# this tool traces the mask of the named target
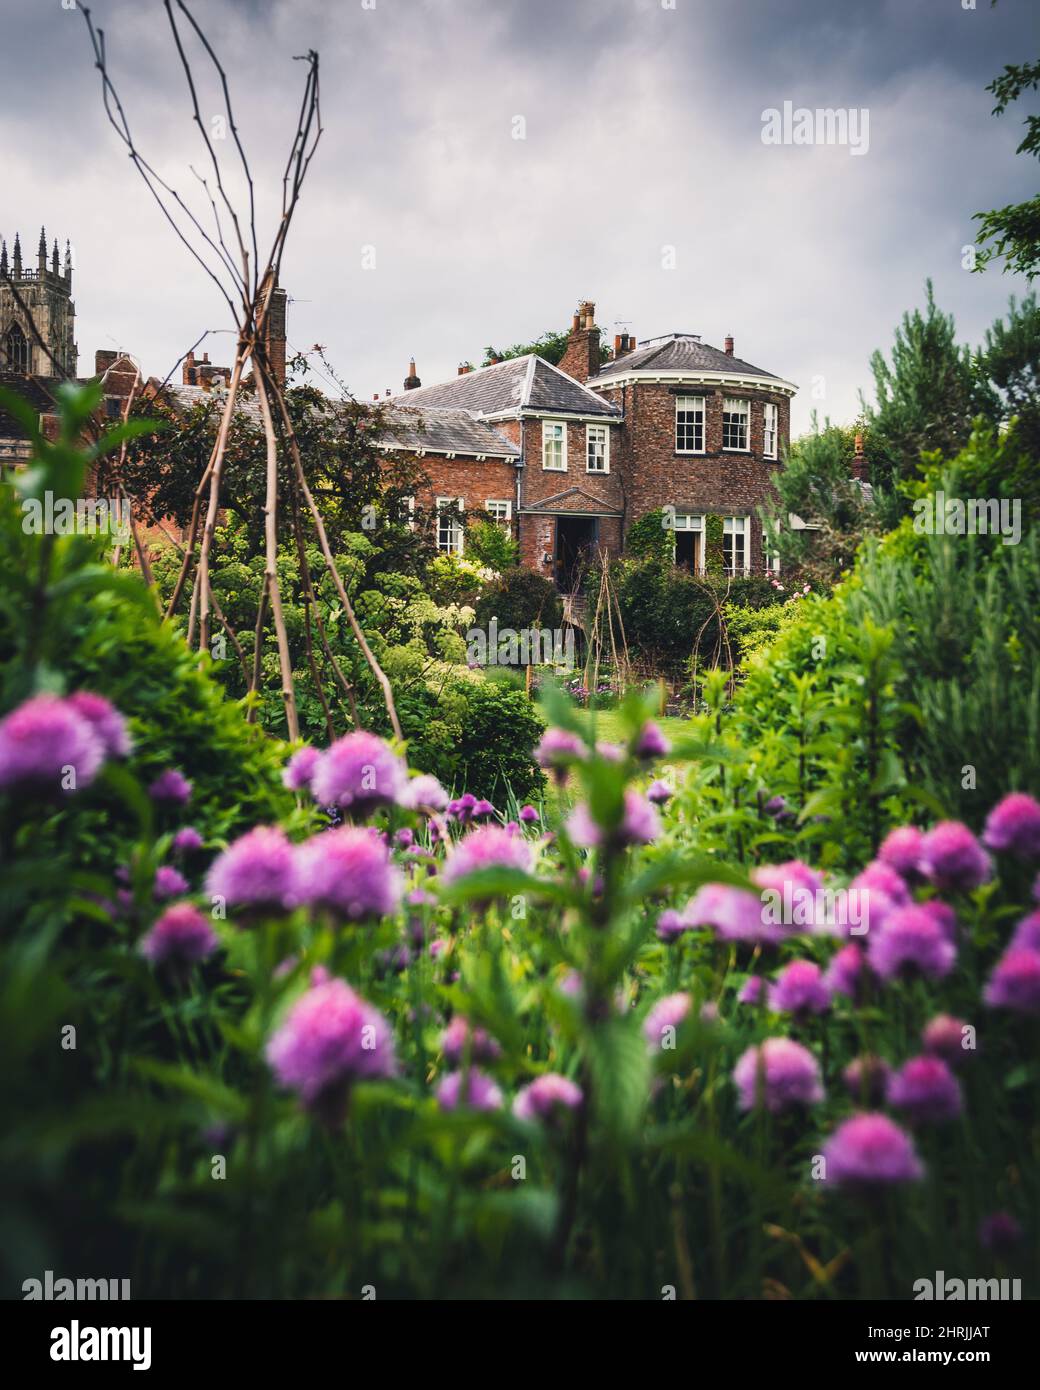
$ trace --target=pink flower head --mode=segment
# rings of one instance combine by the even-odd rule
[[[766,983],[761,977],[752,975],[748,977],[740,989],[737,997],[739,1003],[756,1006],[761,1003]]]
[[[478,1070],[472,1068],[467,1071],[456,1071],[445,1075],[435,1090],[436,1098],[441,1109],[450,1111],[462,1107],[478,1111],[488,1111],[500,1109],[503,1101],[502,1093],[493,1080]]]
[[[843,995],[853,1000],[859,999],[865,980],[866,959],[861,948],[855,944],[850,944],[841,948],[832,958],[823,977],[825,985],[832,993]]]
[[[671,943],[678,939],[689,927],[683,916],[674,909],[667,909],[658,916],[655,930],[658,939],[666,943]]]
[[[1040,857],[1040,802],[1026,793],[1016,792],[1006,796],[988,815],[982,841],[991,849],[1008,852],[1022,859],[1035,859]]]
[[[407,784],[407,767],[385,741],[372,733],[360,730],[337,739],[321,757],[311,777],[311,793],[320,806],[338,806],[356,820],[363,819],[378,808],[397,803],[405,791]]]
[[[671,745],[655,722],[648,720],[644,724],[636,737],[634,745],[635,756],[641,760],[648,761],[665,756],[669,753]]]
[[[142,955],[154,965],[175,964],[191,965],[206,958],[218,947],[218,939],[206,917],[190,903],[178,903],[167,908],[140,942],[139,949]]]
[[[186,826],[176,832],[172,840],[172,849],[179,854],[188,854],[202,848],[204,841],[198,830],[190,826]]]
[[[473,1028],[467,1019],[460,1015],[455,1015],[441,1035],[440,1044],[446,1060],[452,1066],[458,1066],[466,1057],[473,1062],[488,1062],[496,1060],[501,1054],[501,1046],[482,1027]]]
[[[962,1099],[960,1085],[945,1061],[936,1056],[922,1055],[909,1060],[890,1079],[887,1096],[889,1104],[896,1109],[902,1110],[911,1122],[917,1124],[943,1123],[959,1117],[962,1109]]]
[[[1014,949],[1023,948],[1040,952],[1040,909],[1028,915],[1019,922],[1016,927],[1009,946]]]
[[[823,1101],[824,1093],[819,1065],[815,1057],[808,1049],[786,1037],[767,1038],[759,1047],[752,1046],[743,1053],[734,1068],[733,1079],[739,1093],[739,1108],[746,1111],[761,1103],[773,1114],[794,1106],[808,1106]]]
[[[674,794],[672,788],[662,780],[655,780],[650,785],[646,794],[649,801],[656,806],[663,806]]]
[[[703,884],[687,905],[682,914],[689,927],[711,926],[721,940],[750,942],[759,941],[773,941],[779,938],[779,930],[763,921],[763,907],[758,895],[743,889],[720,883]]]
[[[818,919],[816,894],[823,888],[823,876],[800,860],[793,860],[781,864],[759,866],[751,871],[750,878],[760,890],[760,913],[767,932],[759,938],[775,942],[801,931],[823,928],[826,924]]]
[[[961,1020],[946,1014],[938,1014],[925,1025],[921,1035],[923,1046],[926,1053],[940,1058],[953,1068],[963,1064],[974,1049],[973,1031]],[[972,1047],[966,1046],[970,1040]]]
[[[494,868],[505,868],[530,872],[533,863],[531,849],[523,838],[510,834],[504,827],[488,825],[469,831],[456,844],[441,873],[441,885],[447,886],[482,870]]]
[[[957,916],[955,910],[948,904],[938,899],[931,899],[919,905],[922,911],[932,917],[939,927],[946,939],[955,946],[957,942]]]
[[[534,806],[528,804],[523,806],[519,812],[519,818],[522,823],[526,825],[534,824],[539,822],[540,818],[538,811]]]
[[[940,822],[925,835],[922,845],[920,868],[924,875],[941,890],[958,891],[969,891],[979,886],[989,878],[992,870],[990,858],[967,826],[959,822]]]
[[[876,893],[892,904],[898,906],[906,905],[910,900],[910,896],[906,881],[896,870],[880,860],[875,860],[850,882],[849,888],[867,892],[872,900]]]
[[[595,754],[606,762],[619,763],[625,759],[625,750],[621,745],[610,741],[597,741],[595,745]]]
[[[513,1112],[517,1118],[526,1121],[550,1121],[563,1112],[576,1110],[583,1102],[583,1093],[578,1085],[564,1076],[554,1073],[545,1073],[519,1091],[514,1101]]]
[[[211,865],[206,880],[206,891],[212,897],[221,897],[229,907],[260,913],[265,911],[280,912],[294,906],[295,884],[295,866],[294,849],[279,827],[257,827],[235,840]]]
[[[157,869],[153,885],[153,894],[156,899],[165,899],[182,895],[188,891],[189,887],[187,880],[176,868],[164,865]]]
[[[878,852],[878,860],[896,872],[910,885],[920,881],[921,876],[919,867],[922,855],[924,836],[920,830],[913,826],[904,826],[892,830],[882,843]]]
[[[159,775],[148,787],[148,795],[158,803],[172,805],[184,805],[190,800],[192,793],[192,784],[178,769],[169,768]]]
[[[827,1182],[854,1187],[873,1187],[919,1180],[923,1175],[923,1168],[910,1137],[883,1113],[865,1112],[853,1116],[842,1123],[823,1147]]]
[[[133,743],[124,716],[105,698],[92,692],[78,691],[69,696],[67,702],[76,712],[90,724],[101,743],[108,757],[125,758],[132,752]]]
[[[325,910],[344,920],[361,921],[392,915],[400,908],[404,887],[403,873],[392,864],[386,844],[365,827],[345,827],[321,832],[296,849],[296,901]]]
[[[874,1106],[882,1104],[885,1099],[892,1070],[884,1059],[873,1055],[864,1055],[854,1059],[843,1071],[842,1079],[850,1096],[855,1103],[866,1106]]]
[[[291,756],[282,774],[283,784],[289,789],[295,791],[309,789],[313,776],[322,756],[319,750],[310,745],[304,745]]]
[[[823,1013],[831,1007],[830,993],[822,977],[819,965],[810,960],[798,959],[787,964],[769,991],[769,1008],[775,1012],[802,1015]]]
[[[1014,1012],[1033,1014],[1040,1014],[1040,951],[1022,947],[1013,947],[1008,949],[996,964],[984,991],[984,1000],[991,1007],[1008,1009]]]
[[[429,774],[422,774],[409,781],[401,797],[401,805],[407,809],[433,813],[444,812],[448,804],[448,794],[436,777]]]
[[[690,1012],[691,1004],[690,996],[685,993],[675,993],[662,998],[652,1007],[643,1023],[643,1032],[651,1050],[672,1050],[663,1048],[665,1040],[675,1041],[671,1030],[677,1031]]]
[[[636,791],[629,789],[624,794],[621,824],[608,833],[595,821],[587,805],[582,802],[572,813],[567,822],[568,832],[573,843],[585,847],[595,847],[608,843],[619,847],[651,843],[661,832],[661,825],[657,810]]]
[[[52,695],[39,695],[24,702],[0,721],[0,789],[16,785],[53,793],[82,789],[94,779],[105,758],[105,747],[94,726],[66,701]]]
[[[565,779],[568,766],[584,757],[586,751],[584,743],[575,733],[558,728],[549,728],[545,732],[535,750],[536,761],[542,768],[552,771],[557,780],[561,782]]]
[[[267,1060],[281,1085],[297,1093],[305,1107],[329,1114],[338,1112],[351,1084],[359,1080],[393,1076],[396,1069],[391,1031],[385,1018],[351,989],[342,979],[321,977],[292,1005],[279,1029],[271,1036],[266,1049]]]
[[[880,977],[886,980],[917,973],[930,978],[941,978],[948,974],[954,963],[956,950],[934,917],[919,906],[913,905],[896,910],[887,917],[880,931],[871,934],[867,952],[871,966]]]

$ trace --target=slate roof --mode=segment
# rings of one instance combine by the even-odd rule
[[[605,365],[596,381],[615,375],[624,375],[634,370],[666,373],[673,372],[718,372],[730,375],[755,376],[779,382],[779,377],[700,341],[695,335],[676,333],[652,340],[641,348]]]
[[[459,375],[444,383],[413,389],[390,398],[394,403],[423,408],[455,408],[465,410],[479,417],[525,411],[611,417],[621,415],[619,408],[601,398],[573,378],[533,353]]]
[[[520,447],[488,424],[476,418],[466,410],[458,409],[401,407],[395,404],[386,410],[387,430],[376,441],[381,447],[403,449],[416,452],[420,450],[511,458],[520,457]]]
[[[164,389],[164,394],[175,404],[188,411],[201,402],[211,403],[218,414],[223,410],[226,392],[222,386],[214,386],[211,390],[200,386],[168,383]],[[236,400],[236,415],[241,415],[257,428],[262,428],[262,419],[256,396],[251,393],[246,394],[240,392]]]

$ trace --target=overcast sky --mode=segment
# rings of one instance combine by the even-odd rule
[[[901,312],[921,301],[926,277],[972,343],[1024,285],[994,269],[975,276],[962,269],[962,248],[973,241],[972,214],[1035,194],[1036,161],[1016,154],[1024,108],[995,119],[986,85],[1006,64],[1036,58],[1040,38],[1036,0],[976,0],[827,0],[209,0],[195,0],[193,9],[228,68],[240,128],[262,196],[261,231],[268,242],[305,70],[292,55],[319,50],[324,131],[283,264],[291,348],[323,343],[337,371],[359,397],[401,385],[412,353],[424,384],[454,375],[459,361],[567,325],[578,298],[593,298],[604,334],[690,331],[717,345],[732,332],[738,355],[799,385],[793,428],[804,429],[813,406],[841,421],[853,419],[873,348],[888,345]],[[105,120],[83,18],[61,0],[1,0],[0,87],[4,142],[0,231],[34,256],[40,225],[75,247],[80,372],[91,371],[95,348],[122,347],[160,377],[205,328],[228,330],[227,307],[169,230]],[[203,155],[161,0],[96,0],[91,13],[106,32],[110,66],[142,150],[181,193],[195,197]],[[858,156],[848,146],[763,144],[763,112],[785,104],[869,111],[869,146]],[[207,342],[213,360],[230,359],[228,332]],[[212,83],[202,83],[202,112],[221,111]],[[365,247],[374,248],[375,269],[364,269]]]

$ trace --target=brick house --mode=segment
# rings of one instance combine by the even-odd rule
[[[387,400],[392,425],[381,446],[415,453],[430,481],[422,504],[445,514],[437,532],[439,549],[462,553],[466,540],[457,513],[486,512],[511,529],[519,544],[521,562],[550,578],[565,592],[574,585],[582,557],[595,548],[619,554],[632,522],[662,507],[674,531],[675,562],[699,573],[705,568],[706,518],[721,518],[724,567],[728,573],[761,573],[768,562],[757,509],[765,500],[789,438],[792,383],[736,357],[731,337],[720,351],[691,333],[670,333],[641,344],[621,334],[604,363],[592,302],[581,303],[558,367],[531,353],[474,370],[464,367],[447,383],[423,387],[411,362],[404,392]]]

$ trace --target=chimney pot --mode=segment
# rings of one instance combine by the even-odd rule
[[[733,356],[734,354],[734,341],[732,336],[727,336],[724,342],[724,346],[726,355]]]
[[[616,334],[614,341],[614,349],[615,357],[619,356],[624,351],[625,341],[625,335],[620,334]]]

